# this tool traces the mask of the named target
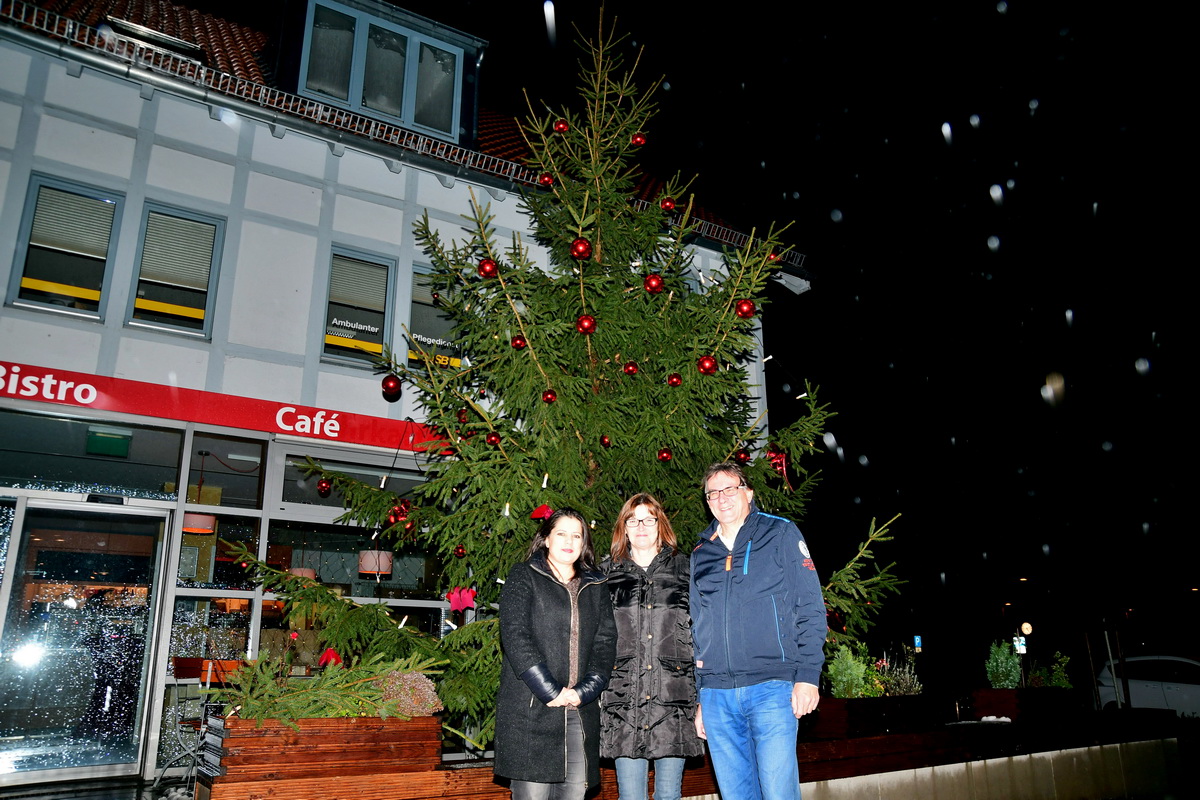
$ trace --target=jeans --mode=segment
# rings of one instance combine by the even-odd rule
[[[543,783],[528,781],[512,780],[510,788],[513,800],[583,800],[586,789],[587,771],[583,732],[579,713],[577,709],[566,709],[566,780],[560,783]]]
[[[769,681],[760,684],[734,689],[701,689],[699,695],[711,760],[723,800],[801,800],[797,759],[797,721],[791,707],[792,682]]]
[[[647,790],[649,766],[654,763],[654,800],[680,800],[682,776],[685,762],[683,757],[667,757],[656,759],[647,759],[618,757],[614,760],[620,800],[647,800]]]

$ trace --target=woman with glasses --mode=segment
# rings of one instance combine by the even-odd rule
[[[676,538],[662,505],[650,494],[640,493],[626,500],[615,522],[610,558],[600,566],[608,575],[617,629],[617,657],[610,682],[602,696],[601,756],[615,759],[620,800],[646,800],[649,770],[653,764],[655,800],[679,800],[685,757],[702,755],[704,747],[696,734],[694,720],[696,704],[688,598],[689,560],[677,547]]]

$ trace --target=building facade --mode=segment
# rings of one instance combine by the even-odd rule
[[[144,775],[186,764],[191,741],[179,721],[193,714],[209,661],[280,651],[288,640],[279,603],[253,585],[226,552],[237,543],[277,567],[304,571],[356,598],[393,605],[413,624],[437,635],[446,615],[431,567],[420,552],[395,551],[389,571],[365,569],[359,554],[378,550],[368,531],[340,523],[337,497],[322,497],[302,468],[309,457],[405,494],[421,480],[423,426],[412,397],[387,402],[369,362],[383,347],[404,353],[407,332],[455,357],[453,343],[422,279],[426,267],[412,225],[424,213],[445,239],[458,238],[472,191],[490,203],[500,239],[528,230],[517,200],[532,178],[522,166],[479,150],[472,76],[486,43],[373,1],[286,3],[281,30],[294,44],[275,49],[273,79],[252,70],[258,33],[192,10],[181,30],[150,14],[140,22],[95,15],[114,3],[7,3],[0,16],[0,482],[0,786],[65,778]],[[719,243],[696,247],[697,270],[720,270]],[[301,664],[315,659],[315,634],[299,630]]]

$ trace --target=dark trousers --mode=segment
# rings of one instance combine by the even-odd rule
[[[543,783],[515,780],[511,781],[512,800],[583,800],[586,789],[586,757],[584,751],[584,740],[580,716],[577,709],[566,709],[566,739],[565,744],[566,780],[560,783]]]

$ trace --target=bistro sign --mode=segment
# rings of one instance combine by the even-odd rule
[[[417,451],[423,450],[422,444],[435,438],[425,427],[413,422],[243,397],[0,361],[0,398],[10,398],[237,428],[302,436],[322,440]]]

